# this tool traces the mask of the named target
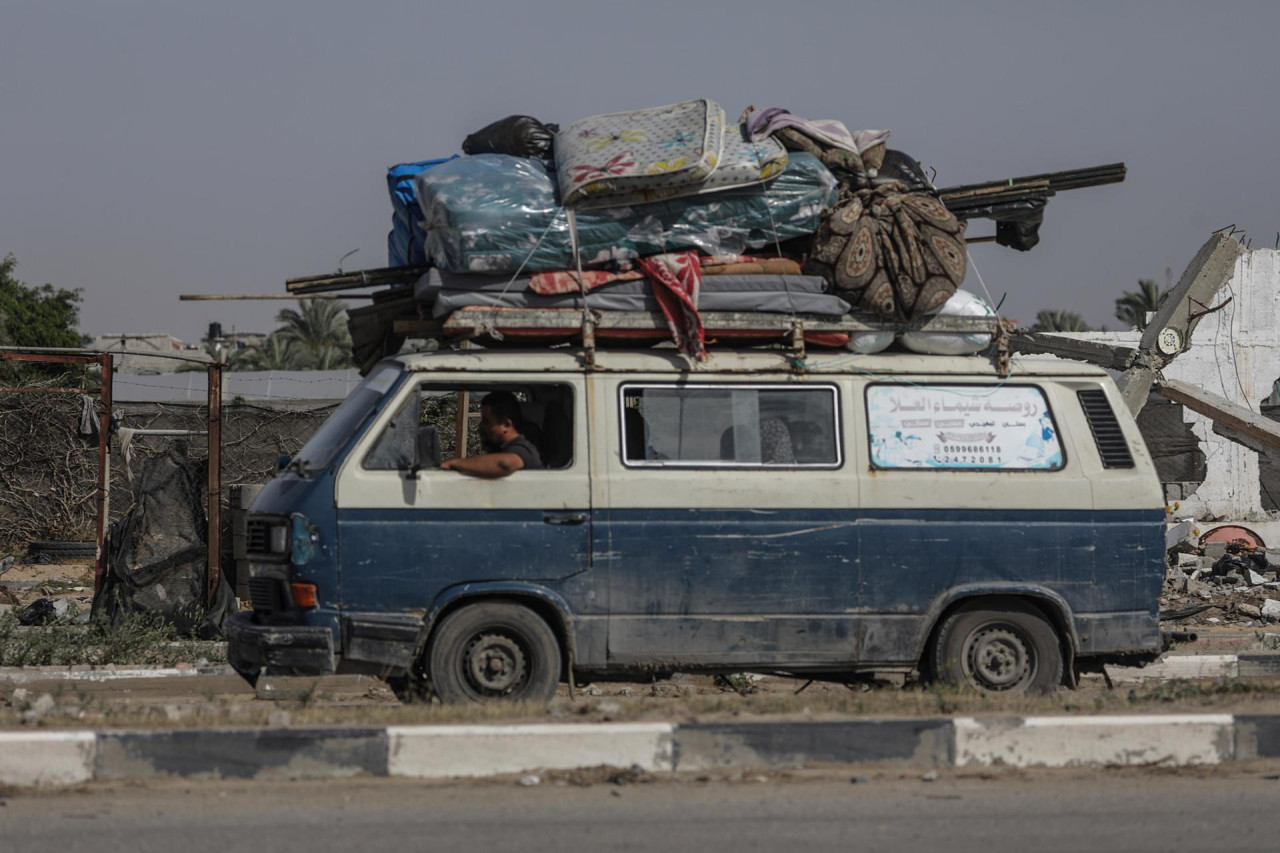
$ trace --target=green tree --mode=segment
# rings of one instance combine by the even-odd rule
[[[81,291],[56,288],[49,284],[38,287],[30,287],[13,276],[17,266],[15,255],[9,253],[0,262],[0,344],[24,347],[63,347],[72,348],[85,346],[90,339],[78,331],[79,313],[82,300]]]
[[[1162,293],[1155,280],[1141,278],[1138,283],[1139,287],[1138,291],[1124,291],[1122,297],[1115,299],[1115,316],[1123,323],[1130,327],[1142,330],[1147,326],[1146,313],[1156,311],[1167,296],[1169,291],[1167,287]]]
[[[1083,332],[1092,331],[1079,314],[1063,310],[1044,309],[1037,313],[1035,323],[1030,329],[1034,332]]]
[[[283,325],[273,333],[284,344],[293,346],[299,351],[305,367],[311,369],[337,369],[355,366],[351,354],[351,341],[347,323],[345,303],[339,300],[312,299],[299,301],[299,309],[286,308],[279,311],[276,320]]]
[[[242,366],[238,366],[232,369],[247,370],[296,370],[305,368],[305,359],[298,347],[286,340],[277,332],[273,332],[257,347],[246,350]]]

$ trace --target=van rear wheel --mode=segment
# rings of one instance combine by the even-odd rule
[[[434,692],[446,704],[499,701],[548,702],[554,694],[560,679],[560,649],[556,637],[544,620],[526,607],[506,602],[484,602],[463,607],[446,616],[436,631],[428,653],[427,672]]]
[[[1000,693],[1052,692],[1062,683],[1063,655],[1056,630],[1039,610],[1018,598],[992,598],[965,604],[948,616],[939,629],[931,653],[931,667],[936,680],[954,686],[968,686],[983,692]]]

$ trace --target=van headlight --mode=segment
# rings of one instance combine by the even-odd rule
[[[268,530],[268,552],[274,554],[286,554],[289,544],[289,528],[285,525],[272,525]]]
[[[319,540],[318,530],[304,514],[294,513],[291,517],[291,523],[290,527],[291,535],[290,562],[295,565],[304,565],[312,559]]]

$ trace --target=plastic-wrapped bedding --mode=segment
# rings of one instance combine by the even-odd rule
[[[840,316],[851,310],[847,302],[827,292],[828,284],[821,276],[761,275],[721,275],[704,277],[701,282],[697,307],[701,311],[731,311],[793,313]],[[476,306],[518,308],[582,308],[582,296],[578,292],[551,296],[538,294],[528,289],[529,277],[462,275],[432,269],[417,282],[414,293],[418,301],[431,303],[433,316],[442,317],[459,308]],[[628,280],[608,284],[591,291],[586,298],[588,307],[604,310],[660,311],[659,305],[652,295],[650,282],[643,280]]]
[[[441,164],[415,177],[426,230],[426,255],[438,268],[456,272],[513,273],[522,268],[528,272],[574,269],[567,213],[559,207],[555,173],[544,161],[493,154],[472,156]],[[822,211],[835,203],[836,180],[817,158],[805,153],[791,153],[786,170],[765,184],[640,205],[580,211],[576,216],[580,257],[584,267],[685,249],[697,249],[707,254],[742,254],[816,232]]]
[[[426,263],[425,248],[425,235],[419,223],[420,215],[414,177],[431,168],[458,158],[456,154],[449,157],[396,165],[389,168],[387,175],[388,188],[393,207],[393,224],[388,236],[388,266],[416,265]]]

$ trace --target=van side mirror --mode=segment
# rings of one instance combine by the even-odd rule
[[[279,474],[287,469],[291,461],[291,457],[288,455],[281,455],[276,458],[274,470],[275,474]]]
[[[433,425],[419,425],[416,433],[413,464],[410,473],[410,478],[415,478],[420,470],[427,467],[438,468],[441,463],[441,453],[438,429]]]

